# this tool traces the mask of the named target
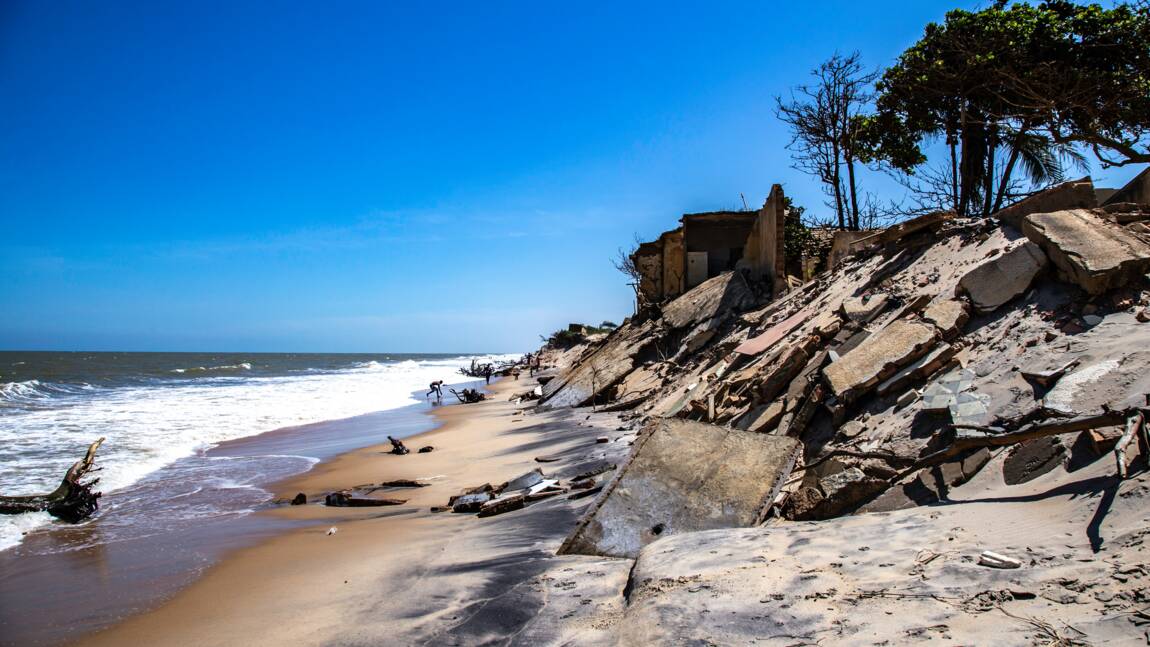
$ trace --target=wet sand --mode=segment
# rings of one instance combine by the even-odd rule
[[[405,457],[386,454],[390,446],[378,445],[345,453],[277,486],[277,496],[290,497],[303,491],[311,500],[333,490],[394,479],[415,479],[432,483],[429,487],[389,491],[386,496],[407,499],[406,505],[381,508],[330,508],[320,505],[275,508],[259,516],[306,525],[229,555],[163,606],[78,641],[85,645],[404,644],[436,640],[445,630],[462,642],[517,629],[514,604],[502,613],[483,608],[483,602],[545,570],[558,544],[591,498],[574,501],[559,496],[516,512],[487,518],[429,511],[463,489],[487,482],[499,483],[540,466],[549,475],[572,474],[589,461],[619,458],[626,453],[626,438],[616,432],[616,442],[596,446],[594,439],[616,419],[606,413],[590,421],[572,411],[527,415],[507,398],[535,382],[503,380],[492,386],[490,402],[439,408],[434,413],[443,426],[404,441],[413,452]],[[561,461],[541,465],[533,459],[543,454],[562,456]],[[433,453],[414,453],[423,444],[436,447]]]

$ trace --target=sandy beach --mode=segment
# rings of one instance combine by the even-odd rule
[[[548,476],[575,474],[589,461],[622,459],[632,435],[617,431],[616,415],[566,411],[527,415],[507,398],[535,381],[502,379],[491,386],[489,400],[478,404],[442,407],[434,411],[442,426],[404,441],[414,451],[405,457],[387,454],[388,446],[374,446],[346,453],[278,486],[277,496],[288,498],[304,491],[313,502],[332,490],[395,479],[413,479],[431,483],[429,487],[393,490],[386,496],[407,499],[405,505],[379,508],[332,508],[316,504],[281,508],[266,513],[312,524],[228,556],[197,582],[160,607],[77,642],[85,645],[162,644],[235,645],[380,643],[403,644],[431,640],[450,626],[453,636],[471,635],[467,642],[500,628],[485,626],[492,622],[518,628],[523,618],[484,610],[484,602],[550,568],[555,549],[591,497],[571,502],[559,496],[504,515],[480,519],[472,515],[429,512],[460,490],[488,482],[497,484],[540,466]],[[619,582],[617,574],[606,583],[618,589],[603,604],[615,604],[626,578]],[[533,459],[545,454],[560,460],[541,464]],[[613,442],[596,444],[596,437],[609,432]],[[432,444],[436,451],[419,455],[416,448]],[[478,619],[472,627],[465,621],[470,614]]]

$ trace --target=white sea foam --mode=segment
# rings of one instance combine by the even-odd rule
[[[105,493],[121,489],[180,458],[204,450],[223,441],[253,435],[280,428],[349,417],[413,404],[412,392],[426,389],[429,382],[441,379],[450,385],[470,381],[456,370],[471,363],[471,356],[449,359],[391,362],[364,362],[342,370],[302,372],[284,377],[206,376],[154,384],[95,389],[87,385],[52,385],[33,380],[0,385],[0,441],[6,449],[0,474],[0,493],[19,494],[50,490],[58,484],[60,476],[94,439],[107,437],[100,452],[101,488]],[[0,550],[16,545],[24,532],[50,521],[46,513],[0,518]],[[250,364],[242,363],[213,369],[250,370]],[[513,356],[478,358],[484,362]]]
[[[173,368],[171,372],[179,374],[192,373],[199,373],[223,371],[230,371],[251,370],[252,366],[250,363],[245,362],[233,365],[225,365],[209,367],[205,367],[201,366],[189,368]]]

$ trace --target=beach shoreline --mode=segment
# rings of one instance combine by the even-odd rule
[[[617,417],[598,413],[595,420],[575,420],[571,411],[531,413],[509,400],[512,394],[535,387],[535,380],[506,378],[489,386],[487,402],[437,407],[431,411],[439,426],[404,439],[413,453],[403,456],[390,455],[390,445],[374,445],[346,452],[271,487],[276,499],[287,499],[302,491],[310,505],[276,507],[257,514],[298,525],[249,547],[226,554],[201,577],[156,608],[127,618],[103,630],[76,639],[72,645],[154,644],[329,644],[350,632],[379,632],[417,642],[433,634],[436,624],[467,605],[475,591],[496,569],[482,567],[482,555],[507,547],[487,532],[510,521],[549,546],[530,545],[531,558],[508,565],[523,578],[536,574],[528,565],[553,552],[590,498],[575,502],[545,501],[513,514],[488,519],[429,511],[463,489],[488,482],[497,484],[540,466],[550,473],[555,466],[534,462],[534,456],[568,453],[570,460],[626,452],[625,438],[601,446],[594,441]],[[334,509],[318,503],[327,492],[394,479],[412,479],[429,483],[429,487],[389,490],[385,496],[407,500],[402,506]],[[428,576],[427,567],[461,545],[470,545],[479,566],[456,573],[437,574],[435,592],[415,592]],[[349,624],[349,618],[371,608],[373,622]],[[415,453],[424,444],[436,447],[431,453]]]

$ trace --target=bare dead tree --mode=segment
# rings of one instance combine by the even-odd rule
[[[616,270],[623,274],[629,279],[628,284],[635,293],[636,303],[639,304],[641,299],[641,293],[640,286],[642,275],[635,262],[634,257],[641,244],[638,234],[635,234],[633,244],[628,248],[618,248],[616,256],[612,260],[612,264]]]
[[[858,147],[855,135],[862,111],[873,99],[873,84],[878,75],[877,71],[864,71],[859,52],[843,55],[836,53],[812,71],[814,83],[795,87],[788,102],[776,96],[776,116],[791,128],[792,138],[787,147],[793,154],[793,168],[819,178],[829,199],[828,206],[834,209],[840,229],[858,229],[860,208],[856,174]]]

